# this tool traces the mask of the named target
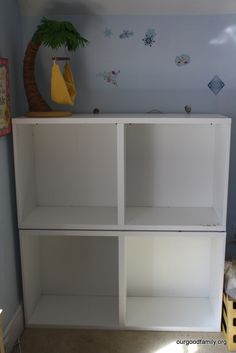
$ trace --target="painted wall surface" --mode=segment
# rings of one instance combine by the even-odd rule
[[[229,241],[236,231],[236,157],[236,127],[234,123],[236,115],[236,15],[188,15],[136,16],[67,16],[57,15],[56,19],[72,21],[76,27],[90,42],[88,46],[71,54],[71,63],[74,73],[78,90],[78,96],[73,112],[92,112],[95,107],[99,108],[101,112],[148,112],[156,110],[166,113],[173,113],[184,112],[184,105],[191,105],[193,113],[219,113],[233,117],[228,220],[228,256],[236,255],[236,247]],[[58,54],[67,55],[64,51],[54,52],[42,47],[37,59],[37,79],[41,91],[46,99],[50,102],[50,72],[52,64],[51,57]],[[24,47],[30,39],[41,17],[24,16]],[[57,110],[63,107],[50,103]],[[56,13],[56,8],[51,10],[51,13]],[[71,12],[68,4],[67,13]],[[76,5],[73,12],[76,13]]]
[[[197,0],[199,1],[191,0],[141,0],[118,1],[116,0],[98,0],[95,2],[91,0],[39,0],[35,1],[25,0],[19,0],[21,7],[23,13],[29,15],[40,15],[45,12],[52,14],[71,14],[86,15],[90,14],[99,15],[149,15],[172,14],[229,14],[236,13],[236,4],[234,0]]]
[[[219,113],[231,115],[236,112],[235,100],[236,76],[235,64],[236,48],[236,16],[227,15],[217,16],[111,16],[107,17],[97,16],[58,16],[57,19],[67,19],[73,22],[76,27],[90,42],[88,46],[71,55],[71,63],[76,79],[78,90],[78,98],[73,111],[78,112],[91,112],[96,106],[103,112],[145,112],[155,109],[165,112],[183,112],[185,104],[191,104],[193,112],[203,112]],[[57,53],[42,47],[37,62],[38,82],[42,92],[49,102],[50,99],[50,72],[52,64],[51,57]],[[40,17],[24,17],[24,48],[30,39],[40,20]],[[207,86],[216,74],[226,85],[216,96]],[[190,63],[182,66],[177,66],[175,62],[176,57],[184,54],[190,56]],[[145,33],[150,33],[154,33],[152,46],[144,45]],[[120,38],[125,29],[133,34]]]
[[[16,220],[16,212],[14,188],[13,160],[12,141],[12,136],[8,135],[0,138],[0,306],[4,311],[4,328],[12,318],[20,302],[20,282],[19,259],[18,240]],[[19,77],[18,64],[20,57],[19,53],[21,49],[20,16],[15,1],[11,0],[6,1],[0,0],[0,57],[5,57],[9,58],[10,70],[10,82],[11,106],[14,114],[19,113],[17,99],[17,85],[19,82]]]

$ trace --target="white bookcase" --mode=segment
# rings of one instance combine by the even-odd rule
[[[26,326],[96,327],[166,330],[215,331],[220,330],[222,290],[226,229],[226,219],[231,120],[227,117],[214,115],[156,115],[132,114],[112,115],[78,115],[71,118],[45,119],[13,118],[14,147],[18,218],[20,237]]]

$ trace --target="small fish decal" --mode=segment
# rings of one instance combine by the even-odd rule
[[[176,56],[175,60],[175,64],[178,66],[184,66],[190,63],[190,56],[185,54],[181,54],[183,55]]]
[[[103,32],[105,37],[110,38],[111,38],[113,34],[111,29],[109,28],[105,28],[104,32]]]
[[[123,30],[123,31],[119,36],[120,39],[125,39],[129,38],[134,35],[134,32],[129,30]]]
[[[118,86],[117,80],[119,73],[120,75],[120,70],[117,71],[113,70],[111,71],[105,71],[102,73],[97,74],[97,77],[101,77],[108,83],[110,83],[116,86]]]

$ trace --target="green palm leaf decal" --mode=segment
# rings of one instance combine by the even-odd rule
[[[43,17],[40,24],[39,24],[35,33],[32,39],[36,43],[40,43],[45,46],[53,49],[57,49],[61,47],[65,47],[70,51],[74,51],[80,47],[84,47],[88,42],[88,40],[80,35],[75,28],[72,23],[64,21],[49,20],[45,17]]]

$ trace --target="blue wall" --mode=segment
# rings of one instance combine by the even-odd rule
[[[79,93],[77,103],[74,108],[74,112],[91,112],[94,107],[98,107],[104,112],[145,112],[155,108],[165,112],[183,112],[185,104],[191,104],[194,112],[214,112],[232,115],[236,113],[236,107],[234,101],[236,82],[235,57],[236,53],[236,15],[208,16],[176,15],[162,16],[61,16],[56,18],[72,21],[77,28],[90,42],[88,46],[71,55],[73,68],[76,78]],[[43,48],[39,56],[37,65],[38,73],[38,81],[44,95],[49,99],[50,83],[51,56],[56,53]],[[40,17],[24,17],[24,47],[29,40],[40,21]],[[217,74],[226,85],[216,97],[208,87],[208,83]],[[148,29],[153,29],[157,32],[152,47],[145,46],[143,39]],[[117,75],[117,86],[104,80],[102,74],[113,70],[121,72]],[[191,60],[190,64],[178,67],[175,63],[175,57],[182,54],[188,54]],[[133,35],[122,40],[119,36],[123,30],[133,31]],[[111,37],[103,35],[106,29],[110,29],[112,33]]]
[[[72,21],[76,27],[90,42],[88,46],[70,55],[78,90],[78,98],[73,112],[92,112],[95,107],[99,108],[101,112],[148,112],[155,109],[165,113],[172,112],[183,112],[186,104],[191,104],[193,113],[219,113],[233,117],[229,199],[228,222],[228,236],[227,257],[236,256],[236,247],[230,240],[236,232],[236,127],[234,123],[236,114],[236,15],[173,15],[151,16],[120,16],[58,16],[53,18]],[[42,47],[37,60],[37,79],[41,91],[46,99],[50,102],[50,81],[51,59],[53,55],[67,55],[64,51],[54,52]],[[37,26],[40,21],[40,17],[24,17],[23,39],[25,47]],[[222,81],[224,86],[217,95],[207,86],[216,74]],[[186,53],[190,58],[190,63],[180,66],[175,64],[176,57]],[[144,45],[145,33],[150,29],[155,31],[152,46]],[[132,32],[127,38],[120,39],[123,29]],[[49,103],[55,108],[62,109],[56,105]]]
[[[18,241],[16,219],[16,212],[14,188],[13,160],[12,145],[12,136],[8,135],[0,138],[0,308],[4,309],[4,328],[8,324],[16,310],[20,302],[20,279]],[[0,0],[0,57],[8,57],[10,62],[11,104],[13,115],[18,113],[19,100],[17,96],[17,83],[19,83],[19,72],[18,65],[20,61],[21,41],[21,33],[20,29],[21,23],[15,0],[10,0],[6,1]]]

